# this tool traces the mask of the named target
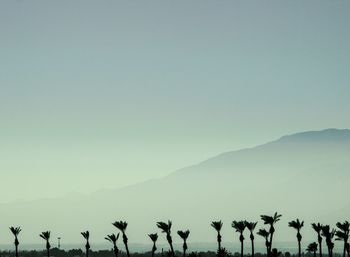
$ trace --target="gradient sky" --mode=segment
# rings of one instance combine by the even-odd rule
[[[0,167],[1,176],[0,202],[58,196],[73,192],[92,192],[103,188],[123,186],[148,179],[164,176],[177,169],[197,162],[222,152],[256,145],[295,132],[333,127],[350,129],[350,1],[325,1],[321,0],[295,1],[205,1],[91,1],[85,0],[35,1],[5,0],[0,3]]]

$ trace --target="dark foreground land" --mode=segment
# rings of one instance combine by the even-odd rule
[[[50,257],[86,257],[86,252],[80,249],[65,250],[61,250],[57,248],[53,248],[50,252]],[[34,250],[30,251],[22,251],[19,253],[19,257],[46,257],[47,254],[46,251],[41,251]],[[89,257],[115,257],[113,250],[101,250],[99,251],[89,251]],[[190,252],[185,256],[190,257],[218,257],[217,253],[212,251],[208,251],[206,252]],[[151,257],[152,255],[150,251],[145,253],[131,253],[131,257]],[[15,253],[12,251],[0,251],[0,257],[14,257]],[[279,252],[277,257],[297,257],[297,254],[292,254],[288,252]],[[240,257],[240,253],[227,253],[220,257]],[[154,257],[166,257],[171,256],[166,252],[162,253],[156,253]],[[313,254],[307,253],[302,253],[302,257],[313,257]],[[255,253],[255,257],[266,257],[267,254]],[[182,257],[184,253],[176,251],[175,256],[177,257]],[[125,253],[121,252],[117,257],[127,257]],[[341,257],[341,254],[334,253],[332,257]],[[251,255],[247,253],[246,257],[251,257]]]

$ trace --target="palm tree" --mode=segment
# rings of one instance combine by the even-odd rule
[[[158,238],[158,237],[157,233],[153,233],[155,234],[148,234],[148,235],[152,241],[153,242],[152,253],[152,257],[154,257],[155,251],[157,250],[156,246],[156,242]]]
[[[316,231],[318,238],[318,243],[319,253],[319,257],[322,257],[322,238],[321,234],[322,228],[323,225],[319,223],[315,224],[317,223],[312,223],[312,228]]]
[[[252,252],[251,256],[254,257],[254,235],[253,233],[256,226],[258,222],[247,222],[246,220],[246,224],[245,224],[247,228],[250,232],[250,236],[251,244]]]
[[[326,226],[322,226],[322,236],[325,237],[326,245],[327,243],[328,253],[329,253],[328,256],[331,257],[333,256],[333,252],[334,244],[332,240],[335,234],[335,229],[333,229],[331,230],[329,225],[324,225]]]
[[[49,242],[50,236],[50,231],[44,231],[46,232],[42,232],[39,236],[45,240],[46,242],[47,257],[50,257],[50,250],[51,246]]]
[[[166,233],[166,238],[169,244],[171,252],[172,257],[174,257],[175,256],[172,242],[171,231],[172,222],[169,220],[168,219],[168,223],[162,222],[157,222],[157,227],[162,230],[162,233]]]
[[[187,239],[190,233],[190,231],[189,230],[183,231],[179,231],[181,230],[177,231],[178,235],[183,239],[183,257],[187,256],[186,255],[186,250],[188,249],[187,244]]]
[[[127,227],[128,223],[124,221],[117,221],[112,224],[121,231],[123,236],[123,243],[124,243],[127,255],[127,257],[131,257],[130,256],[128,245],[128,239],[125,233],[125,231]]]
[[[211,224],[211,225],[217,232],[217,237],[218,247],[218,251],[222,250],[221,249],[221,245],[222,237],[220,233],[221,229],[223,225],[222,221],[221,220],[219,221],[213,221]]]
[[[335,232],[337,237],[336,240],[341,241],[345,242],[344,243],[343,253],[343,257],[345,257],[348,246],[349,232],[350,225],[348,221],[346,221],[343,223],[337,222],[336,225],[337,226],[339,230]]]
[[[12,232],[15,237],[14,246],[15,244],[15,256],[18,257],[18,244],[19,246],[18,236],[21,231],[21,228],[19,227],[11,227],[9,228],[11,232]]]
[[[265,229],[261,229],[257,232],[257,236],[258,235],[262,236],[265,240],[265,244],[267,251],[267,255],[268,257],[270,245],[269,240],[268,238],[270,233]]]
[[[301,244],[302,236],[300,232],[300,231],[304,224],[304,221],[299,221],[299,219],[297,219],[292,221],[288,223],[289,227],[293,228],[297,230],[297,237],[296,235],[298,242],[298,256],[301,257]]]
[[[118,257],[119,250],[116,243],[117,243],[117,241],[119,237],[119,232],[116,236],[113,232],[113,234],[109,235],[106,236],[105,239],[113,244],[113,250],[115,257]]]
[[[89,243],[89,235],[90,237],[89,231],[84,231],[86,232],[81,232],[81,234],[86,240],[86,246],[85,244],[86,252],[86,257],[90,256],[89,255],[90,244]]]
[[[243,233],[245,229],[246,225],[246,221],[233,221],[231,225],[236,231],[236,232],[240,233],[239,239],[241,244],[241,257],[243,257],[243,246],[244,238]]]
[[[264,224],[270,225],[269,234],[270,234],[269,247],[268,252],[268,256],[272,255],[271,254],[271,250],[272,246],[273,235],[275,231],[274,225],[279,221],[282,215],[275,212],[276,213],[272,216],[265,215],[261,215],[261,218],[264,222]]]
[[[318,246],[316,242],[312,242],[314,243],[310,243],[308,246],[306,250],[308,251],[306,252],[313,253],[313,257],[316,257],[316,254]]]

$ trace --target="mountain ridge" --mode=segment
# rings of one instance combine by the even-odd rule
[[[290,138],[281,138],[256,147],[223,153],[198,164],[183,168],[164,177],[124,187],[96,192],[88,195],[50,199],[1,205],[2,215],[1,229],[17,224],[29,231],[52,229],[68,240],[74,242],[80,240],[80,234],[75,232],[91,229],[100,239],[113,229],[109,224],[115,220],[126,219],[130,224],[129,233],[134,242],[143,242],[148,240],[144,235],[155,230],[155,221],[173,219],[175,229],[180,229],[184,226],[189,228],[194,241],[208,241],[213,240],[209,222],[216,219],[222,219],[226,225],[233,219],[258,219],[260,214],[268,214],[277,211],[282,212],[284,222],[299,216],[307,222],[315,221],[315,216],[321,222],[334,224],[336,218],[346,219],[347,211],[350,206],[350,200],[340,197],[348,193],[348,187],[350,164],[350,141],[338,139],[350,135],[350,130],[324,130],[316,133],[336,138],[334,145],[322,139],[320,144],[312,140],[301,144],[299,139],[291,143]],[[283,225],[277,240],[293,240],[289,230]],[[305,229],[305,237],[312,236],[312,231]],[[28,235],[23,235],[31,243],[37,242]],[[306,134],[299,134],[296,138],[303,138]],[[336,137],[331,136],[338,133],[343,136]],[[224,229],[223,236],[228,236]]]

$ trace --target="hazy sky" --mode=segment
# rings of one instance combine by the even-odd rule
[[[289,133],[332,127],[350,128],[350,1],[280,1],[194,1],[79,1],[23,1],[5,0],[0,3],[0,167],[1,176],[0,203],[20,198],[32,198],[58,196],[71,192],[90,192],[108,187],[116,187],[166,175],[172,171],[225,151],[256,145]]]

